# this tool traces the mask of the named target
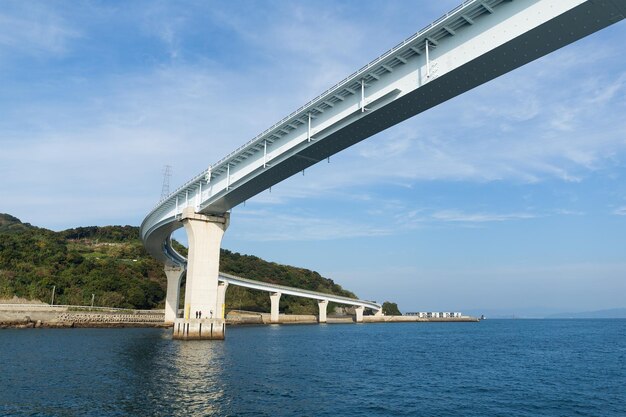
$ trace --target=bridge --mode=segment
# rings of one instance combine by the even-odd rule
[[[318,323],[327,323],[327,308],[329,302],[355,307],[355,319],[357,323],[363,322],[363,313],[366,308],[371,309],[377,315],[382,315],[382,306],[376,302],[351,298],[327,293],[313,291],[253,280],[225,273],[219,273],[218,282],[216,310],[209,310],[208,320],[213,319],[214,314],[218,318],[225,318],[225,295],[229,284],[270,293],[271,308],[270,315],[270,323],[279,323],[279,302],[282,294],[317,300],[319,309]],[[202,319],[190,319],[191,311],[184,310],[184,315],[190,323],[183,328],[177,329],[177,333],[181,333],[181,338],[200,338]],[[172,323],[176,322],[176,314],[178,310],[178,299],[172,299],[168,297],[166,301],[165,314],[165,323]],[[174,280],[168,276],[168,285],[180,285],[179,279],[175,279],[184,273],[184,267],[166,267],[166,274],[173,274]],[[168,288],[168,294],[178,294],[177,288]],[[198,328],[198,337],[193,336],[193,328]],[[222,332],[224,327],[222,324]]]
[[[325,324],[327,316],[327,307],[329,302],[345,305],[354,306],[356,313],[356,322],[362,322],[364,309],[368,308],[374,311],[378,315],[382,315],[382,306],[372,301],[361,300],[325,293],[312,291],[252,280],[224,273],[220,273],[218,280],[220,285],[229,285],[229,284],[252,289],[270,292],[271,306],[271,322],[275,323],[278,322],[279,310],[279,301],[282,294],[313,299],[318,301],[319,312],[318,321]]]
[[[219,251],[222,237],[230,221],[230,209],[285,179],[375,134],[471,89],[623,19],[626,12],[626,0],[468,0],[363,67],[198,174],[154,207],[142,223],[141,236],[148,252],[171,270],[181,271],[186,267],[185,311],[217,312]],[[185,227],[189,244],[189,260],[185,259],[171,247],[170,235],[179,227]],[[178,290],[170,280],[180,283],[182,271],[168,273],[168,300],[177,300]],[[185,324],[190,319],[187,314],[181,321]]]

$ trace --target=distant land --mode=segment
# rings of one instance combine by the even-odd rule
[[[556,312],[553,310],[536,308],[534,309],[529,308],[528,310],[522,309],[513,310],[499,309],[465,309],[464,313],[478,317],[483,315],[488,319],[563,319],[570,318],[574,319],[581,318],[626,318],[626,308],[615,308],[592,311],[576,312]]]

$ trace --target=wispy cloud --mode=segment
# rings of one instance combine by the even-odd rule
[[[558,215],[573,216],[582,216],[586,214],[584,211],[571,210],[565,209],[558,209],[554,210],[554,213]]]
[[[67,51],[69,42],[81,36],[80,32],[62,19],[57,13],[47,7],[45,3],[26,2],[14,3],[0,12],[0,26],[2,30],[0,34],[0,56],[10,54],[37,56],[48,55],[62,55]]]
[[[237,217],[239,234],[238,238],[251,241],[320,241],[389,235],[393,233],[391,229],[384,227],[378,227],[371,224],[361,224],[352,220],[339,217],[334,218],[320,217],[307,213],[299,215],[292,215],[262,210],[244,210],[239,212],[235,211],[233,215]]]
[[[622,206],[614,210],[613,213],[614,215],[625,216],[626,216],[626,206]]]
[[[457,210],[445,210],[433,213],[431,217],[436,220],[447,222],[479,223],[494,222],[500,222],[514,220],[518,220],[531,219],[537,216],[529,213],[514,213],[506,214],[484,213],[467,213]]]
[[[507,213],[485,212],[480,211],[474,212],[470,212],[457,209],[447,209],[428,207],[400,211],[394,216],[395,234],[402,234],[415,229],[420,230],[444,227],[464,228],[487,227],[489,223],[497,223],[521,221],[532,220],[543,216],[543,215],[531,212],[519,212]]]

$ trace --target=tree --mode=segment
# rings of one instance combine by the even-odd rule
[[[382,305],[382,309],[384,314],[387,315],[402,315],[396,303],[385,301]]]

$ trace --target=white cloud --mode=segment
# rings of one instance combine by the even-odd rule
[[[625,216],[626,216],[626,206],[622,206],[614,210],[613,213],[614,215]]]
[[[262,210],[252,210],[244,209],[234,211],[233,218],[237,218],[238,238],[249,241],[315,241],[377,236],[383,236],[391,234],[393,230],[383,227],[377,227],[370,224],[361,224],[352,220],[338,218],[319,217],[306,212],[298,215]]]
[[[584,216],[586,213],[582,211],[563,209],[557,209],[553,211],[555,212],[554,213],[558,215],[575,216]]]
[[[512,220],[518,220],[531,219],[536,217],[535,215],[528,213],[513,213],[505,214],[483,213],[467,213],[457,210],[445,210],[441,211],[437,211],[431,215],[432,219],[440,221],[449,222],[477,223],[494,222],[500,222]]]

